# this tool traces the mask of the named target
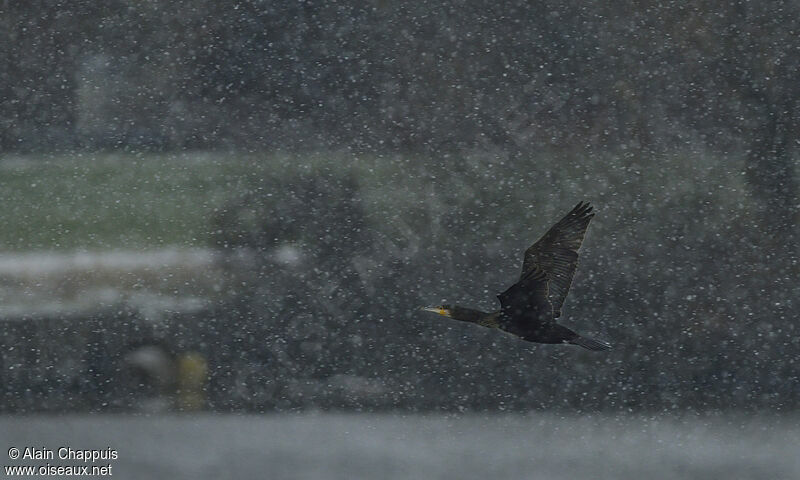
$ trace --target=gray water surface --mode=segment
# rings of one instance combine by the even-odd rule
[[[9,447],[115,449],[120,458],[96,463],[112,465],[112,478],[135,479],[358,479],[522,479],[800,479],[800,424],[798,416],[759,418],[738,417],[668,417],[593,415],[564,417],[555,414],[497,415],[456,415],[342,414],[319,413],[296,415],[196,415],[136,416],[92,415],[0,417],[1,465],[75,464],[76,460],[8,460]]]

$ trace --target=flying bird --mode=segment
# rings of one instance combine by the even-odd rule
[[[422,308],[423,310],[433,312],[456,320],[479,324],[484,327],[501,329],[530,342],[550,344],[574,344],[590,350],[600,351],[610,349],[611,344],[583,336],[554,321],[559,318],[577,267],[579,250],[590,222],[594,216],[591,205],[587,202],[581,202],[525,251],[521,275],[518,281],[498,296],[502,307],[499,311],[488,313],[464,307],[447,305]]]

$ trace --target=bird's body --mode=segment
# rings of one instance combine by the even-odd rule
[[[610,344],[582,336],[555,321],[561,314],[561,309],[570,287],[577,265],[578,253],[590,221],[594,216],[590,204],[581,202],[569,213],[557,223],[539,240],[526,250],[523,262],[522,274],[517,282],[498,296],[502,308],[498,311],[489,313],[458,306],[445,306],[429,307],[424,309],[458,320],[474,323],[491,328],[498,328],[530,342],[553,344],[567,343],[577,345],[590,350],[605,350],[610,348]]]

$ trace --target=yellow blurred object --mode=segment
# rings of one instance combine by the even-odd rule
[[[204,409],[206,404],[205,391],[205,385],[207,377],[208,367],[205,358],[200,354],[196,352],[188,352],[179,356],[177,368],[178,375],[177,406],[180,411],[195,411]]]

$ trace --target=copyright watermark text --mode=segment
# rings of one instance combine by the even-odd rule
[[[8,458],[13,461],[20,461],[20,464],[3,465],[3,471],[7,477],[18,476],[113,476],[113,465],[110,463],[119,458],[117,450],[112,448],[98,449],[78,449],[66,446],[54,448],[25,446],[21,447],[11,446],[7,451]],[[58,460],[71,462],[69,464],[56,464]]]

